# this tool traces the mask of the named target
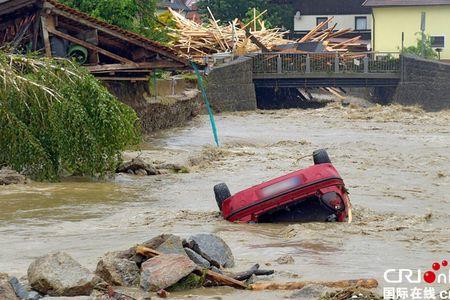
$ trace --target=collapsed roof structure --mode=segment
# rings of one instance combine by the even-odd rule
[[[156,42],[137,34],[109,24],[53,0],[0,0],[0,46],[8,46],[21,52],[42,51],[48,57],[70,57],[75,59],[81,64],[86,66],[94,75],[103,80],[147,80],[148,76],[155,69],[182,69],[188,67],[188,62],[182,58],[173,50]]]

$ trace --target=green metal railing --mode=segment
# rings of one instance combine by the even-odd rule
[[[400,57],[399,53],[391,52],[378,52],[336,53],[331,53],[315,53],[303,54],[281,53],[261,53],[254,57],[253,62],[253,72],[260,74],[315,74],[313,73],[340,74],[355,74],[374,73],[378,74],[389,73],[400,73]]]

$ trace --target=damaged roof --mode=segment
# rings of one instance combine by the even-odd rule
[[[21,9],[34,8],[42,7],[44,5],[48,5],[54,9],[57,9],[74,17],[94,24],[121,35],[135,44],[145,47],[161,55],[188,66],[188,62],[184,59],[180,57],[176,51],[157,42],[149,39],[143,36],[97,19],[77,10],[53,0],[0,0],[0,16],[16,12]]]
[[[395,6],[425,6],[446,5],[450,5],[450,0],[366,0],[363,4],[363,6],[368,7],[374,7]]]
[[[297,11],[300,11],[301,15],[335,15],[358,14],[370,14],[372,10],[368,7],[362,7],[364,0],[301,0],[296,2],[295,0],[294,7]]]

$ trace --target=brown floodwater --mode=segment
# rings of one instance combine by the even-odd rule
[[[173,233],[185,237],[195,233],[210,232],[220,235],[232,248],[236,261],[236,270],[243,270],[258,262],[262,267],[275,269],[276,273],[265,280],[279,281],[378,278],[383,285],[383,274],[386,269],[395,268],[429,269],[434,261],[450,258],[450,112],[430,113],[401,107],[341,108],[334,105],[315,110],[288,110],[225,114],[216,117],[222,146],[215,149],[207,116],[199,116],[186,127],[164,131],[147,139],[140,152],[126,152],[126,158],[138,156],[156,164],[175,163],[189,165],[190,173],[142,177],[122,175],[105,182],[71,178],[59,183],[34,183],[22,186],[0,187],[0,271],[19,276],[24,275],[30,262],[35,258],[53,251],[66,251],[93,271],[99,258],[104,252],[124,249],[163,233]],[[347,184],[355,210],[355,221],[351,224],[233,224],[223,221],[218,213],[212,190],[213,185],[225,181],[233,192],[312,164],[310,154],[317,148],[327,148],[334,163]],[[178,297],[237,299],[250,293],[226,288],[196,290],[172,295]],[[252,297],[271,299],[289,295],[293,292],[264,292]],[[295,264],[280,265],[275,260],[284,255],[292,255]]]

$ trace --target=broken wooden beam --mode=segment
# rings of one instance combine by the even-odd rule
[[[282,283],[270,282],[266,282],[251,284],[249,287],[250,289],[255,291],[270,290],[292,290],[301,289],[308,285],[320,285],[332,288],[338,288],[342,289],[352,287],[356,287],[370,289],[378,287],[378,281],[375,279],[361,279],[357,280],[353,280],[331,281],[315,281],[293,282]]]

